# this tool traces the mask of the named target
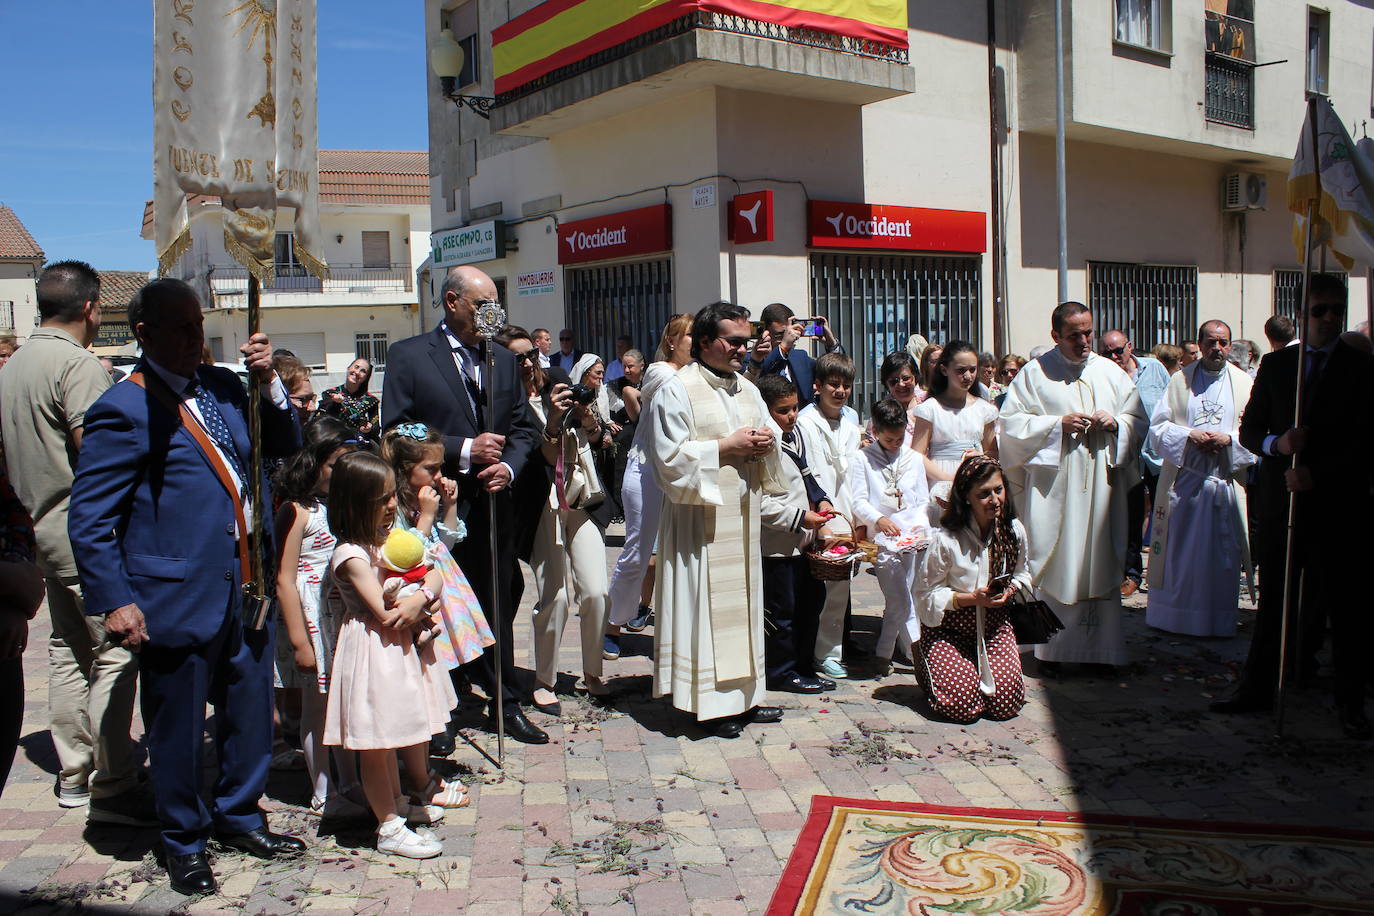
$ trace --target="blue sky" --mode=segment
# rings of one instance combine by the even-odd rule
[[[148,0],[68,0],[62,3],[27,0],[0,0],[0,51],[10,87],[0,105],[0,202],[11,206],[51,259],[80,258],[100,269],[150,269],[156,266],[152,243],[138,237],[144,201],[151,197],[151,145],[152,3]],[[423,8],[421,0],[318,0],[320,146],[326,148],[427,150]]]

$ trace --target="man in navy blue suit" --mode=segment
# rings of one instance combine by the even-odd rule
[[[258,804],[267,782],[272,740],[272,627],[253,630],[241,619],[243,555],[239,541],[252,529],[246,484],[251,466],[244,387],[233,371],[200,364],[204,341],[201,308],[193,288],[181,280],[161,279],[145,285],[130,302],[128,321],[144,355],[132,378],[114,385],[87,410],[83,446],[72,491],[69,532],[86,594],[86,614],[105,615],[108,638],[140,654],[142,708],[167,869],[175,890],[188,894],[213,892],[216,884],[204,850],[211,831],[220,844],[267,859],[302,852],[302,841],[270,832]],[[265,455],[286,456],[300,446],[300,429],[284,388],[271,369],[271,347],[265,334],[256,334],[241,348],[252,377],[263,387],[261,416]],[[215,737],[220,769],[209,804],[199,793],[206,702],[216,706]]]
[[[491,526],[496,523],[498,580],[508,584],[516,574],[515,526],[535,523],[514,516],[509,488],[541,441],[542,431],[530,409],[514,356],[504,346],[491,346],[495,374],[488,380],[488,345],[476,334],[475,309],[496,300],[497,290],[491,278],[473,266],[460,266],[448,270],[441,289],[445,319],[434,331],[397,342],[390,348],[381,409],[383,428],[416,421],[441,431],[445,446],[444,475],[458,483],[458,505],[467,527],[467,537],[454,546],[452,554],[470,582],[492,628],[502,631],[499,661],[493,648],[460,669],[494,699],[497,664],[502,670],[504,732],[523,743],[547,744],[548,734],[529,721],[518,704],[526,697],[517,680],[513,650],[515,609],[503,585],[495,605],[492,600]],[[452,732],[456,726],[452,721],[448,734],[436,736],[430,750],[443,755],[452,752]],[[493,387],[494,412],[487,416],[487,384]],[[494,701],[491,705],[491,726],[496,727]]]
[[[763,309],[759,319],[763,332],[751,356],[747,371],[750,378],[757,378],[764,375],[779,374],[789,379],[797,387],[799,408],[810,404],[814,397],[814,359],[802,348],[796,346],[806,328],[804,323],[795,317],[791,308],[784,303],[771,303]],[[821,319],[822,332],[821,339],[826,352],[844,352],[826,321]]]

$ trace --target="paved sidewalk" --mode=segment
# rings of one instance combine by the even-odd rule
[[[1174,638],[1144,627],[1141,595],[1127,614],[1132,663],[1118,678],[1045,680],[1027,676],[1028,705],[1018,719],[963,727],[927,720],[909,668],[880,679],[852,679],[824,697],[769,696],[788,711],[781,725],[750,727],[739,741],[706,738],[648,695],[651,634],[624,637],[625,657],[606,666],[616,693],[609,711],[566,697],[561,720],[529,713],[553,738],[542,748],[507,742],[507,771],[500,775],[461,741],[453,759],[472,789],[473,807],[451,813],[439,832],[445,856],[421,863],[378,856],[366,827],[318,836],[319,820],[302,808],[309,792],[301,774],[275,774],[266,803],[273,825],[308,838],[309,855],[290,863],[263,863],[234,854],[216,857],[221,894],[190,902],[171,891],[149,852],[156,832],[86,827],[84,809],[61,810],[51,793],[55,760],[46,728],[46,623],[35,626],[26,663],[27,707],[22,750],[0,804],[0,912],[166,912],[444,914],[746,914],[764,910],[814,795],[827,794],[952,805],[1090,811],[1191,819],[1374,828],[1374,787],[1369,746],[1342,740],[1324,691],[1295,694],[1287,741],[1274,740],[1271,718],[1210,716],[1205,704],[1225,692],[1247,641]],[[858,625],[872,634],[882,607],[874,578],[856,579]],[[562,671],[578,670],[575,625],[565,634]],[[469,709],[470,736],[494,747]],[[528,606],[516,632],[528,634]]]

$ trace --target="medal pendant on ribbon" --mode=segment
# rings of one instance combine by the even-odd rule
[[[506,324],[506,312],[499,302],[493,301],[487,301],[475,310],[475,322],[477,333],[484,338],[489,340],[497,335]]]

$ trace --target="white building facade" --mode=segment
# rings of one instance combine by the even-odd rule
[[[295,352],[316,374],[316,390],[340,381],[348,364],[361,355],[372,360],[378,370],[372,388],[379,392],[389,344],[422,331],[416,274],[428,256],[430,222],[428,158],[424,152],[320,150],[320,223],[330,278],[321,282],[295,262],[291,246],[292,211],[278,213],[276,280],[261,290],[262,328],[275,345]],[[205,307],[205,338],[216,361],[236,361],[238,349],[247,339],[247,271],[229,256],[223,244],[222,208],[216,198],[190,198],[192,243],[172,273],[197,287]],[[152,229],[146,208],[143,237],[152,239]]]
[[[932,340],[969,339],[982,349],[1024,353],[1049,339],[1049,315],[1057,301],[1053,0],[815,2],[776,4],[691,0],[642,5],[629,21],[607,0],[426,1],[427,42],[447,27],[469,54],[456,91],[490,100],[489,117],[443,98],[438,78],[429,79],[433,222],[440,250],[462,230],[488,230],[502,244],[456,251],[502,283],[512,320],[528,327],[574,328],[581,348],[607,350],[622,332],[650,348],[667,317],[724,297],[758,312],[767,302],[786,301],[798,315],[826,314],[860,365],[859,407],[873,397],[877,362],[916,332]],[[1095,310],[1099,331],[1120,326],[1141,349],[1192,337],[1200,320],[1223,317],[1237,336],[1262,340],[1262,323],[1276,311],[1292,312],[1299,275],[1284,187],[1311,89],[1329,96],[1350,128],[1374,112],[1374,10],[1356,1],[1314,6],[1283,0],[1064,0],[1069,293]],[[1362,264],[1350,275],[1352,325],[1364,318],[1368,284]]]
[[[36,300],[36,282],[45,261],[44,252],[11,208],[0,203],[0,337],[14,337],[20,345],[40,323]]]

